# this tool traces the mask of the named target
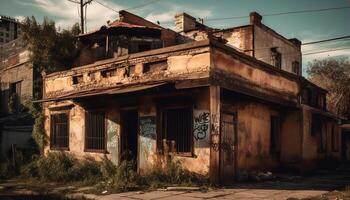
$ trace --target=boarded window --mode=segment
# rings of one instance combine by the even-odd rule
[[[277,51],[277,48],[271,48],[271,59],[272,65],[276,67],[281,69],[282,65],[282,58],[281,53]]]
[[[159,71],[162,71],[167,70],[167,62],[165,61],[155,61],[157,62],[145,63],[143,69],[143,73]]]
[[[73,76],[73,83],[74,85],[77,84],[83,83],[83,75],[79,75],[77,76]]]
[[[91,112],[86,112],[85,131],[85,150],[88,151],[101,151],[105,150],[105,115],[103,112],[93,111]]]
[[[51,132],[50,137],[50,148],[55,149],[68,149],[69,147],[69,126],[68,113],[62,113],[58,114],[55,114],[51,115],[50,132]]]
[[[271,120],[270,139],[270,153],[275,154],[280,152],[280,118],[277,116],[270,116]]]
[[[116,76],[117,72],[117,70],[115,69],[109,69],[107,70],[101,71],[101,75],[104,79],[105,78]]]
[[[189,107],[182,108],[174,108],[164,109],[162,113],[162,127],[163,149],[164,151],[180,153],[191,153],[192,151],[193,136],[192,131],[192,109]]]
[[[338,152],[339,150],[339,134],[337,128],[333,123],[331,126],[331,134],[332,142],[331,147],[332,145],[332,151],[334,152]]]

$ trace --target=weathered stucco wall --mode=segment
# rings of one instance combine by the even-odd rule
[[[81,159],[89,157],[94,159],[99,160],[105,155],[110,159],[115,160],[110,154],[105,154],[89,152],[84,152],[85,138],[85,109],[82,107],[70,101],[63,101],[58,103],[44,103],[44,113],[45,121],[44,128],[48,139],[47,144],[44,149],[44,151],[46,154],[51,151],[53,152],[57,151],[50,149],[50,124],[51,118],[50,120],[50,115],[64,112],[68,113],[69,119],[69,150],[63,152],[71,154]]]
[[[264,90],[268,91],[272,90],[283,93],[291,95],[296,97],[299,91],[299,88],[297,80],[292,80],[276,73],[271,73],[262,69],[246,63],[228,54],[216,49],[213,49],[211,54],[212,58],[211,60],[212,64],[212,69],[216,70],[216,69],[224,71],[229,76],[235,77],[233,76],[239,77],[259,87]]]
[[[337,160],[341,158],[341,137],[339,125],[338,125],[336,120],[326,116],[327,115],[321,116],[323,121],[322,123],[315,123],[314,125],[316,129],[319,128],[321,132],[316,132],[314,128],[312,131],[312,121],[314,116],[319,114],[311,108],[307,106],[302,106],[303,122],[302,154],[303,164],[305,170],[310,169],[316,166],[318,162],[327,159],[335,159]],[[338,146],[337,150],[332,148],[332,142],[334,142],[332,139],[332,129],[333,125],[335,128]],[[322,144],[322,139],[324,142],[324,148],[320,151],[320,147]],[[322,135],[323,138],[321,138],[321,133]]]
[[[0,114],[8,114],[8,103],[10,92],[10,87],[12,83],[21,82],[21,94],[20,98],[22,103],[26,100],[31,99],[33,95],[33,65],[29,62],[29,58],[28,51],[23,51],[20,53],[12,56],[14,60],[9,66],[0,69],[1,95],[1,102],[0,100],[1,105]]]
[[[302,141],[302,125],[301,112],[298,110],[295,111],[291,110],[290,111],[282,112],[281,117],[282,117],[281,136],[281,162],[285,165],[289,166],[290,167],[295,167],[295,164],[297,164],[301,161]]]
[[[69,151],[65,151],[72,154],[79,158],[90,157],[100,160],[105,155],[116,164],[120,163],[120,126],[120,110],[124,107],[112,102],[106,109],[105,107],[107,128],[106,127],[107,141],[107,154],[101,153],[84,152],[85,134],[85,109],[82,107],[69,101],[63,101],[59,103],[45,103],[45,128],[47,136],[50,136],[50,115],[56,113],[65,112],[69,112]],[[157,120],[157,103],[150,94],[136,99],[135,102],[140,102],[133,106],[138,110],[139,122],[138,145],[138,168],[140,173],[144,173],[155,165],[158,161],[163,159],[163,155],[157,155],[157,133],[146,131],[147,135],[141,133],[141,119],[143,120],[147,118],[153,117],[156,124]],[[194,141],[194,155],[190,157],[174,156],[174,160],[178,160],[183,164],[181,165],[189,170],[203,174],[207,174],[209,171],[210,147],[209,134],[202,135],[198,136],[194,134],[193,143]],[[194,98],[194,108],[193,112],[199,111],[209,113],[209,92],[208,88],[200,88],[189,91],[187,95]],[[45,153],[52,151],[49,144],[45,148]],[[69,105],[74,106],[67,110],[56,109],[66,107]],[[156,131],[156,126],[154,130]]]
[[[275,155],[270,154],[270,116],[278,114],[277,110],[261,103],[250,101],[242,101],[231,99],[227,99],[223,98],[222,112],[231,112],[236,113],[237,117],[237,166],[238,172],[244,171],[261,170],[269,170],[277,165],[276,159]]]
[[[171,55],[167,54],[147,57],[149,58],[143,58],[117,61],[104,64],[98,64],[75,68],[69,71],[61,72],[45,77],[45,98],[51,98],[65,94],[74,93],[80,91],[105,88],[118,86],[124,84],[160,81],[172,80],[177,78],[180,79],[189,79],[200,76],[195,74],[197,73],[208,72],[210,64],[210,55],[208,52],[208,48],[201,48],[182,52]],[[110,76],[104,77],[100,74],[105,70],[117,70]],[[155,68],[150,71],[146,71],[146,65],[152,65],[152,64],[160,66],[163,65],[164,67]],[[73,84],[73,80],[75,76],[82,76],[80,83]],[[130,72],[130,66],[135,68],[134,73]]]
[[[301,72],[301,51],[294,44],[290,42],[285,39],[282,39],[282,36],[278,36],[274,31],[266,27],[255,26],[254,27],[254,54],[256,59],[261,60],[267,63],[272,64],[271,55],[271,48],[277,47],[277,51],[282,54],[282,69],[289,72],[293,72],[292,67],[292,62],[296,61],[299,62],[300,66],[299,72]]]
[[[248,55],[253,56],[253,26],[242,26],[244,27],[240,27],[229,29],[225,29],[221,31],[217,32],[214,33],[215,36],[220,37],[227,41],[226,45],[232,46],[247,54]]]

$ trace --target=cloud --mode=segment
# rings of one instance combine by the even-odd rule
[[[175,14],[185,12],[197,18],[197,17],[204,18],[211,17],[213,14],[212,9],[211,9],[188,8],[190,7],[185,5],[178,6],[180,5],[171,4],[166,6],[170,9],[167,9],[162,12],[152,12],[148,14],[145,18],[150,21],[155,22],[159,21],[162,25],[163,24],[170,26],[174,24],[174,18]]]
[[[17,15],[19,16],[14,16],[14,18],[21,22],[25,20],[27,18],[25,16]]]
[[[51,17],[54,17],[57,25],[63,28],[71,27],[74,23],[80,22],[79,12],[80,12],[79,4],[76,4],[66,0],[59,0],[61,1],[53,0],[34,0],[32,6],[35,6]],[[101,5],[95,2],[93,2],[87,5],[87,26],[88,30],[93,30],[98,28],[104,24],[109,20],[115,20],[118,15],[115,11],[108,9]],[[106,0],[99,0],[99,2],[103,4],[116,10],[121,10],[122,6],[119,5]]]

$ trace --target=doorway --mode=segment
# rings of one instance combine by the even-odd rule
[[[237,137],[236,118],[236,114],[232,113],[222,113],[221,120],[221,136],[220,141],[221,145],[220,152],[220,177],[221,181],[230,181],[234,180],[236,173],[236,150],[237,152],[236,143]]]
[[[125,110],[121,111],[121,143],[120,160],[122,161],[126,160],[129,161],[134,161],[135,165],[135,170],[137,169],[138,151],[138,111],[136,110]]]

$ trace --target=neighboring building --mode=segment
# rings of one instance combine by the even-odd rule
[[[0,15],[0,45],[11,41],[16,39],[20,37],[21,33],[20,23],[16,19]]]
[[[80,40],[86,46],[72,69],[51,74],[44,76],[43,103],[45,118],[45,130],[50,140],[44,151],[65,151],[82,158],[89,156],[99,159],[105,155],[117,164],[126,159],[134,159],[137,164],[137,169],[141,174],[160,160],[165,159],[170,155],[181,161],[182,166],[194,172],[210,175],[211,180],[216,181],[232,180],[244,171],[256,171],[273,170],[282,166],[302,170],[314,168],[318,162],[325,159],[340,159],[338,118],[327,111],[325,95],[327,91],[311,83],[301,76],[301,60],[300,41],[295,39],[289,40],[262,24],[262,17],[256,13],[251,14],[250,25],[230,29],[218,30],[203,25],[187,14],[180,14],[175,17],[177,32],[166,29],[125,11],[120,11],[120,20],[110,23],[99,30],[81,35]]]
[[[16,148],[31,148],[30,140],[33,123],[33,120],[31,116],[28,112],[22,112],[23,104],[27,101],[32,100],[33,94],[33,80],[34,82],[33,66],[29,59],[29,51],[22,46],[23,42],[21,38],[16,39],[5,44],[0,45],[1,54],[0,67],[0,143],[0,153],[7,154],[12,145],[16,145]],[[13,108],[12,112],[10,108]]]

